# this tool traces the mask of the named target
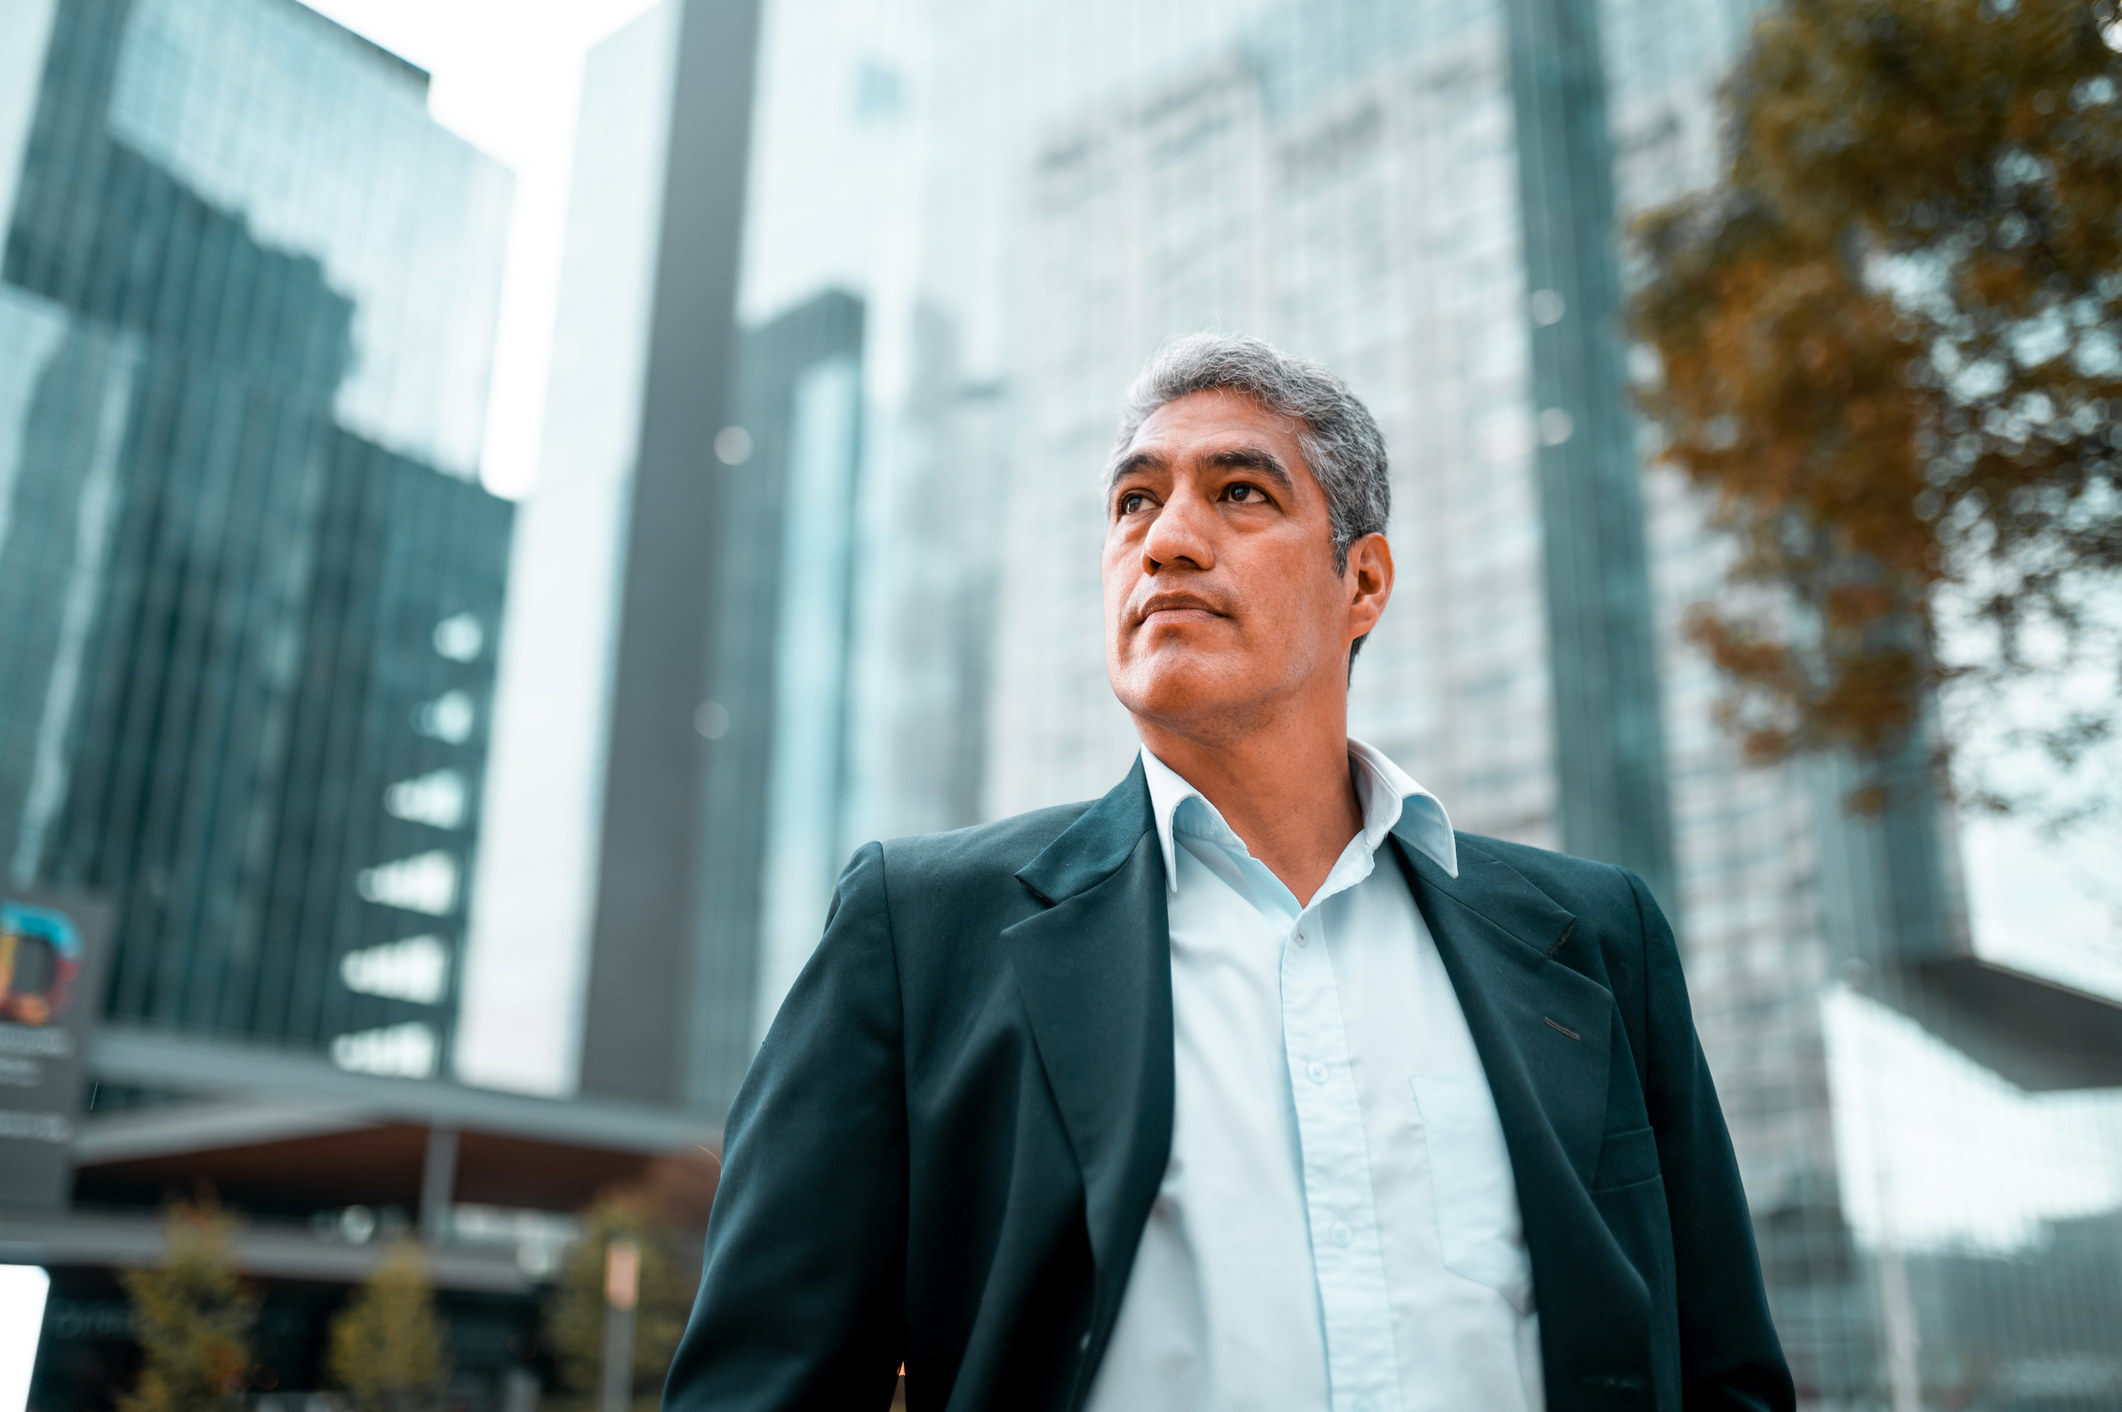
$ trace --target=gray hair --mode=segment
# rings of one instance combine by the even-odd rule
[[[1358,538],[1387,529],[1391,497],[1386,448],[1373,417],[1342,381],[1317,364],[1291,356],[1255,337],[1202,332],[1167,343],[1142,370],[1128,391],[1117,440],[1106,471],[1108,485],[1140,426],[1161,407],[1192,393],[1225,390],[1246,394],[1270,412],[1301,423],[1298,441],[1309,469],[1327,497],[1337,573],[1346,571],[1348,550]]]

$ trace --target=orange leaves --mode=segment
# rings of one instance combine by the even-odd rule
[[[1825,622],[1832,629],[1848,630],[1863,627],[1891,615],[1898,606],[1895,597],[1875,584],[1841,584],[1826,590],[1822,596]]]
[[[1962,277],[1963,301],[1971,305],[1982,305],[1998,310],[2012,310],[2022,308],[2033,291],[2032,273],[2023,259],[1992,255],[1970,260]]]
[[[2025,587],[1998,595],[2006,611],[2070,616],[2054,590],[2093,547],[2122,535],[2122,456],[2107,434],[2122,405],[2122,184],[2122,67],[2083,0],[1786,0],[1765,15],[1726,93],[1736,143],[1725,185],[1644,217],[1634,232],[1652,274],[1634,301],[1635,332],[1656,350],[1661,376],[1641,401],[1665,432],[1662,456],[1708,494],[1743,549],[1731,582],[1776,586],[1793,610],[1773,620],[1742,619],[1714,603],[1696,611],[1689,632],[1734,685],[1729,715],[1757,757],[1830,746],[1888,751],[1941,682],[2008,665],[1941,661],[1932,613],[1940,591],[1969,579]],[[2026,508],[2053,503],[2077,506],[2077,527]]]

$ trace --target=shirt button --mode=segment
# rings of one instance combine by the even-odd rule
[[[1300,947],[1306,947],[1309,943],[1309,938],[1305,931],[1301,929],[1297,931],[1295,938],[1296,944]]]
[[[1337,1222],[1331,1227],[1330,1236],[1336,1246],[1346,1247],[1351,1243],[1353,1236],[1351,1229],[1344,1223]]]
[[[1307,1074],[1315,1083],[1324,1084],[1329,1079],[1329,1071],[1323,1064],[1315,1061],[1308,1066]]]

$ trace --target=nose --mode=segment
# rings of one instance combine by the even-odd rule
[[[1142,542],[1143,571],[1153,574],[1164,568],[1182,566],[1202,572],[1211,569],[1215,562],[1212,528],[1213,511],[1191,495],[1179,494],[1158,510]]]

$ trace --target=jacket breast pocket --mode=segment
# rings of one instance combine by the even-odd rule
[[[1410,1077],[1422,1122],[1443,1264],[1452,1272],[1499,1291],[1522,1313],[1530,1311],[1533,1290],[1511,1162],[1493,1099],[1483,1076],[1433,1073]]]
[[[1603,1141],[1593,1183],[1593,1191],[1609,1190],[1653,1179],[1662,1175],[1654,1128],[1646,1126],[1617,1133],[1608,1133]]]

